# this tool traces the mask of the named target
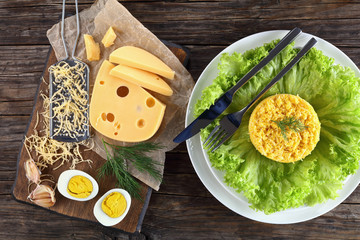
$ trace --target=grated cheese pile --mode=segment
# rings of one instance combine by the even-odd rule
[[[312,106],[307,102],[298,96],[287,94],[279,94],[267,98],[258,104],[258,105],[251,114],[249,125],[250,140],[258,151],[263,155],[270,159],[285,163],[298,161],[304,158],[311,153],[319,140],[320,132],[320,123],[317,115]],[[306,127],[303,131],[286,131],[286,139],[285,139],[275,121],[280,121],[286,118],[295,118],[301,121]]]
[[[24,143],[25,148],[32,159],[33,157],[31,153],[35,152],[34,160],[41,171],[51,165],[58,164],[53,170],[57,169],[61,166],[70,161],[70,169],[74,169],[77,164],[85,162],[89,163],[93,162],[89,159],[84,159],[80,153],[80,145],[83,142],[60,142],[50,138],[49,120],[50,120],[49,112],[50,98],[46,95],[42,93],[40,94],[43,99],[43,103],[44,111],[40,113],[40,118],[37,112],[37,118],[36,123],[34,127],[34,134],[29,136],[25,136]],[[37,129],[39,122],[43,123],[44,128],[38,131]]]
[[[53,109],[52,116],[54,119],[54,131],[53,136],[67,136],[74,138],[84,136],[86,132],[88,124],[87,112],[88,108],[88,94],[84,84],[86,83],[84,76],[87,66],[77,61],[74,66],[70,66],[67,62],[62,61],[55,65],[52,65],[49,69],[50,74],[53,74],[54,78],[54,85],[53,94],[50,100]]]

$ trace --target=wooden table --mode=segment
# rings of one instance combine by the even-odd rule
[[[11,187],[14,181],[16,168],[16,161],[22,138],[33,106],[33,101],[49,47],[46,32],[60,17],[62,0],[33,1],[21,0],[6,1],[0,0],[0,117],[1,121],[0,130],[0,239],[48,239],[52,238],[69,239],[244,239],[252,238],[308,239],[360,239],[360,188],[335,209],[320,217],[306,222],[289,225],[273,225],[256,222],[236,214],[224,206],[211,195],[200,181],[192,166],[184,143],[167,154],[164,177],[160,191],[153,193],[143,224],[141,233],[130,235],[91,223],[49,213],[48,211],[14,201],[11,195]],[[191,53],[188,69],[196,80],[209,61],[228,45],[248,35],[266,30],[289,29],[298,26],[305,32],[313,34],[326,40],[338,47],[360,67],[360,4],[353,1],[332,0],[322,1],[224,1],[220,0],[208,1],[133,1],[121,2],[140,21],[158,37],[187,47]],[[94,2],[89,0],[79,0],[80,10],[88,7]]]

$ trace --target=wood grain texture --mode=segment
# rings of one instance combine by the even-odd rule
[[[292,29],[294,25],[302,28],[304,32],[308,32],[330,41],[338,46],[350,46],[356,43],[360,35],[360,18],[358,14],[360,8],[360,4],[352,1],[345,2],[337,1],[330,2],[306,1],[276,1],[260,1],[255,3],[251,1],[223,1],[165,2],[122,2],[136,18],[157,35],[164,39],[181,44],[219,45],[220,44],[227,45],[241,38],[256,32],[278,29]],[[61,3],[57,1],[36,5],[36,2],[31,4],[26,1],[14,1],[3,1],[0,5],[0,20],[4,22],[0,30],[4,33],[0,37],[0,42],[7,45],[20,44],[47,44],[46,32],[52,25],[58,21],[61,11]],[[91,2],[85,0],[79,9],[89,8]],[[23,8],[10,7],[17,3]],[[74,11],[69,6],[69,12]],[[20,26],[16,22],[23,22]]]
[[[207,190],[196,175],[189,158],[184,143],[166,155],[164,181],[158,192],[153,193],[140,235],[130,235],[100,226],[94,223],[71,219],[30,205],[20,204],[11,198],[11,186],[15,179],[16,158],[21,144],[21,140],[31,113],[37,85],[43,69],[44,60],[49,46],[45,31],[58,21],[61,11],[62,0],[15,0],[11,1],[0,0],[0,157],[0,230],[0,239],[240,239],[360,239],[360,189],[358,188],[340,205],[325,215],[303,223],[287,225],[274,225],[261,223],[250,220],[236,214],[219,203]],[[359,1],[341,0],[302,0],[298,1],[282,0],[259,1],[245,0],[236,1],[226,0],[207,0],[153,1],[132,0],[120,2],[141,22],[161,39],[184,45],[190,50],[190,60],[187,68],[196,80],[211,59],[227,46],[239,39],[258,32],[279,29],[291,29],[296,25],[305,32],[313,34],[330,42],[345,52],[359,67],[360,63],[360,7]],[[79,0],[80,9],[85,9],[92,4],[94,0]],[[69,1],[68,12],[74,12],[73,2]]]
[[[93,214],[92,210],[98,198],[103,195],[109,190],[116,187],[116,179],[113,177],[105,179],[107,181],[98,181],[99,185],[99,191],[98,196],[91,200],[85,202],[73,201],[68,200],[60,194],[56,194],[56,203],[50,210],[61,214],[94,222],[97,222]],[[31,117],[29,123],[25,136],[30,137],[34,132],[34,128],[38,131],[44,129],[43,120],[43,116],[39,116],[39,124],[37,124],[37,114],[43,112],[43,100],[40,93],[46,94],[48,88],[49,78],[47,69],[54,63],[56,62],[55,53],[52,51],[45,66],[44,79],[39,81],[39,89],[37,93],[34,109]],[[24,164],[26,160],[30,157],[25,149],[24,144],[20,151],[18,162],[18,168],[13,190],[13,195],[15,199],[21,202],[26,202],[30,203],[27,198],[29,194],[28,189],[28,181],[25,175]],[[128,232],[135,233],[140,214],[143,208],[144,202],[133,198],[126,220],[119,223],[112,227]],[[81,147],[80,152],[84,159],[91,159],[92,161],[91,165],[83,163],[77,165],[77,170],[83,170],[96,179],[97,170],[105,161],[105,160],[92,151],[84,151],[85,148]],[[56,182],[61,172],[62,172],[70,167],[70,163],[66,163],[57,170],[55,170],[58,165],[50,166],[41,173],[45,174],[49,174],[53,176]],[[147,186],[141,183],[140,197],[145,200],[147,192],[149,191]],[[31,152],[32,158],[36,157],[35,153]]]
[[[99,181],[99,191],[98,196],[86,202],[72,201],[56,193],[56,204],[49,210],[68,216],[95,222],[97,221],[93,214],[93,207],[98,199],[109,190],[116,187],[116,181],[115,177],[107,177],[105,180]],[[43,106],[43,100],[40,93],[47,94],[49,79],[48,67],[57,62],[54,50],[49,53],[48,61],[45,64],[45,70],[39,84],[34,107],[25,136],[29,137],[34,133],[34,129],[40,131],[44,129],[43,118],[40,114],[37,122],[37,115],[44,111]],[[140,194],[141,200],[133,198],[129,211],[125,219],[113,227],[133,234],[138,228],[139,221],[141,227],[141,212],[146,209],[148,202],[146,201],[148,192],[152,192],[143,182],[139,182],[141,187]],[[26,160],[30,157],[27,152],[24,143],[19,154],[17,174],[13,190],[13,195],[15,199],[21,202],[29,202],[27,198],[29,194],[28,189],[29,185],[25,175],[24,164]],[[75,169],[82,170],[96,179],[97,171],[106,161],[94,152],[81,146],[80,152],[84,159],[91,159],[92,164],[82,163],[77,165]],[[56,167],[59,165],[50,166],[41,173],[45,174],[49,174],[53,176],[56,183],[60,173],[69,168],[71,163],[69,161],[57,170]],[[187,58],[187,53],[173,44],[168,43],[170,49],[183,63]],[[31,152],[33,158],[37,157],[35,153]]]

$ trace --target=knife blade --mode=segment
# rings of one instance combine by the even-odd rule
[[[241,87],[274,58],[278,54],[288,45],[301,33],[301,29],[296,27],[292,30],[284,37],[280,41],[269,53],[269,54],[254,67],[229,90],[220,97],[210,108],[206,110],[190,124],[180,133],[172,140],[176,143],[180,143],[190,138],[200,132],[201,129],[204,128],[214,121],[230,104],[232,102],[233,96],[240,87]]]

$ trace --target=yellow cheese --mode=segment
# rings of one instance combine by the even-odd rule
[[[96,78],[90,104],[90,123],[100,133],[110,138],[121,141],[130,142],[138,142],[146,140],[152,137],[158,129],[162,121],[166,106],[154,97],[144,89],[137,85],[115,77],[111,76],[110,72],[115,66],[106,60],[102,64]]]
[[[109,27],[109,28],[103,38],[101,42],[102,42],[105,47],[109,47],[109,46],[113,45],[116,38],[116,35],[112,27]]]
[[[303,99],[298,96],[287,94],[278,94],[265,99],[256,106],[251,115],[249,123],[249,128],[250,140],[258,151],[263,155],[270,159],[277,161],[286,163],[298,161],[304,158],[311,153],[319,140],[320,134],[320,123],[317,114],[311,105]],[[286,132],[282,132],[277,122],[283,121],[290,118],[296,120],[304,126],[303,129],[297,128],[298,130],[291,129],[287,124],[285,128]]]
[[[149,72],[134,68],[123,65],[118,65],[110,71],[110,75],[120,78],[133,83],[150,90],[157,92],[166,96],[170,96],[174,93],[173,92],[170,86],[162,79],[157,75],[150,72]]]
[[[162,61],[158,58],[152,54],[140,48],[135,47],[131,46],[125,46],[117,49],[110,54],[110,62],[121,64],[151,72],[159,75],[169,79],[174,79],[175,72],[171,69]]]
[[[84,34],[85,47],[86,49],[87,59],[90,61],[98,61],[100,58],[100,49],[99,44],[95,42],[92,36],[87,34]]]

